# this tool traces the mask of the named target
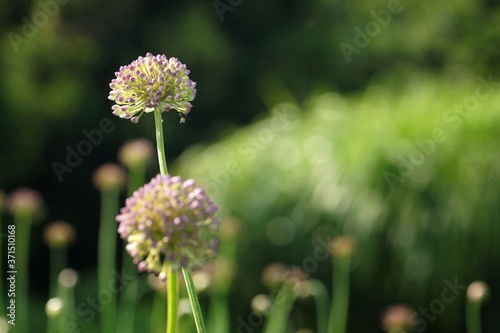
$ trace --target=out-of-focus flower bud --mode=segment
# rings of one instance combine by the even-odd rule
[[[43,204],[43,199],[40,193],[34,190],[27,188],[20,188],[11,194],[8,200],[8,207],[10,212],[14,215],[21,214],[33,216],[41,213]]]
[[[402,333],[409,329],[411,325],[411,316],[415,313],[412,308],[404,304],[396,304],[390,306],[383,312],[382,317],[382,327],[386,332],[395,333]]]
[[[330,246],[330,252],[334,258],[341,259],[350,259],[353,255],[356,249],[356,242],[352,237],[343,235],[345,236],[339,236],[333,239]]]
[[[106,163],[100,167],[94,172],[93,179],[95,187],[99,190],[102,191],[117,189],[121,188],[125,185],[126,179],[126,174],[123,168],[116,164],[112,163]]]
[[[66,268],[59,273],[58,277],[58,281],[61,286],[65,288],[74,288],[78,281],[78,274],[75,270],[70,268]]]
[[[63,303],[61,299],[59,298],[51,298],[46,304],[45,309],[46,315],[50,318],[54,318],[60,315],[63,308]]]
[[[272,289],[279,287],[283,282],[283,277],[288,269],[289,269],[287,265],[280,263],[271,263],[265,267],[262,273],[261,277],[263,284]]]
[[[220,224],[219,234],[222,240],[223,239],[234,238],[238,236],[242,230],[243,229],[243,225],[241,221],[237,218],[233,217],[225,217],[227,218],[223,218]]]
[[[254,313],[258,314],[267,315],[269,312],[271,308],[272,304],[272,302],[269,296],[263,294],[259,294],[254,297],[251,302],[251,307]]]
[[[134,139],[126,142],[122,145],[119,151],[118,158],[121,164],[125,166],[130,169],[135,169],[147,165],[153,156],[154,150],[152,143],[146,139]]]
[[[470,302],[477,303],[483,303],[489,297],[490,291],[489,287],[488,286],[485,282],[481,281],[476,281],[472,283],[468,286],[467,293],[467,297]]]
[[[66,246],[70,244],[75,240],[76,236],[76,231],[73,226],[68,223],[64,221],[56,221],[49,224],[47,224],[43,231],[44,239],[47,245],[51,248],[57,248]]]

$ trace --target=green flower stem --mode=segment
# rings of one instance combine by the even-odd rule
[[[116,227],[115,216],[118,211],[119,199],[119,193],[118,189],[110,189],[101,192],[101,212],[98,251],[98,290],[105,290],[109,289],[109,284],[114,279],[113,272],[115,271],[116,251]],[[117,307],[115,294],[111,292],[109,303],[102,306],[100,325],[100,332],[115,333],[116,329]]]
[[[179,301],[178,280],[177,272],[173,271],[169,265],[167,273],[167,324],[166,333],[175,333],[178,326],[178,305]],[[157,149],[160,172],[163,175],[168,174],[164,144],[163,128],[161,112],[158,110],[154,110],[155,120]]]
[[[332,294],[331,312],[328,333],[345,333],[348,313],[349,299],[349,283],[350,259],[338,259],[334,262],[333,269]]]
[[[177,310],[179,299],[177,284],[176,280],[177,276],[173,277],[175,273],[169,271],[167,275],[167,293],[168,315],[172,317],[167,317],[167,333],[173,333],[177,327]],[[206,333],[205,325],[203,319],[192,276],[190,270],[183,268],[182,270],[195,321],[196,328],[198,333]],[[154,111],[155,116],[156,138],[157,144],[157,148],[160,171],[162,175],[166,175],[168,172],[164,144],[163,129],[161,113],[158,109]],[[176,281],[169,281],[173,278]],[[169,328],[174,330],[170,331],[169,332]]]
[[[57,248],[50,248],[50,262],[49,299],[55,297],[59,297],[63,300],[64,306],[64,312],[66,309],[66,300],[60,296],[60,292],[58,288],[58,276],[61,271],[67,266],[67,246]],[[47,332],[54,332],[63,328],[64,322],[64,315],[59,315],[61,316],[51,317],[48,318],[48,326],[51,329]]]
[[[193,280],[192,275],[190,270],[186,268],[182,268],[184,278],[186,285],[188,295],[193,313],[194,318],[196,327],[198,333],[206,333],[206,330],[201,310]]]
[[[481,333],[481,318],[480,313],[481,303],[479,302],[472,302],[468,300],[467,302],[466,309],[466,311],[467,333]]]
[[[291,286],[285,283],[281,288],[273,300],[273,304],[268,316],[268,320],[263,331],[265,333],[286,333],[287,328],[288,324],[288,318],[294,302],[296,298],[296,294],[293,290]]]
[[[229,312],[227,299],[226,295],[216,294],[212,294],[210,298],[211,303],[208,321],[208,326],[211,332],[229,332]]]
[[[174,333],[177,331],[178,323],[178,304],[179,296],[178,279],[178,275],[176,270],[172,270],[170,264],[167,269],[166,286],[167,284],[167,305],[168,303],[167,312],[167,324],[166,333]]]
[[[322,282],[318,280],[310,280],[311,294],[315,301],[316,306],[317,322],[317,332],[327,332],[328,325],[329,309],[329,301],[328,292],[326,288]]]
[[[119,325],[119,332],[126,333],[133,333],[135,329],[136,313],[139,295],[139,288],[137,267],[133,262],[131,257],[123,246],[122,261],[126,274],[134,277],[127,287],[124,291],[121,300],[118,325]],[[145,183],[146,166],[142,165],[139,167],[129,170],[128,188],[127,193],[130,198],[133,194],[138,188]]]
[[[140,167],[134,168],[129,169],[128,183],[127,187],[127,192],[128,196],[132,196],[135,191],[145,183],[146,173],[146,165],[141,165]]]
[[[60,318],[60,316],[53,317],[51,316],[49,317],[48,315],[47,320],[47,333],[56,332],[60,329],[59,328],[58,322]]]
[[[56,297],[57,294],[58,278],[59,273],[67,266],[67,248],[65,245],[64,247],[52,248],[50,250],[50,279],[49,298]]]
[[[19,213],[14,216],[14,223],[16,227],[16,265],[13,270],[17,271],[16,278],[16,332],[22,333],[26,333],[29,331],[28,318],[30,318],[29,313],[29,306],[28,291],[29,285],[28,281],[29,271],[29,256],[30,234],[32,219],[31,214],[27,214]],[[6,267],[10,270],[9,266]]]
[[[232,283],[232,273],[234,269],[233,264],[235,262],[237,246],[237,238],[233,235],[224,239],[221,245],[218,257],[215,262],[217,273],[213,285],[210,289],[210,299],[211,303],[207,323],[210,332],[229,332],[229,310],[227,301],[227,297]]]
[[[58,321],[58,330],[47,331],[48,333],[55,332],[63,332],[67,331],[66,325],[67,323],[76,322],[76,318],[77,318],[76,314],[75,297],[75,287],[65,287],[58,282],[57,289],[57,296],[61,299],[63,303],[63,307],[62,312],[60,316],[56,317],[56,321]]]
[[[158,110],[154,110],[155,122],[156,131],[157,151],[160,170],[161,175],[164,175],[168,174],[164,144],[163,128],[161,112]]]

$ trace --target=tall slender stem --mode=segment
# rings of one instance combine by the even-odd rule
[[[122,261],[124,269],[127,275],[130,275],[132,280],[126,288],[123,293],[121,301],[121,306],[119,314],[118,328],[118,332],[127,333],[134,333],[135,330],[136,314],[139,292],[138,274],[137,267],[133,262],[131,257],[123,246],[122,253]],[[129,170],[128,188],[127,193],[130,198],[136,190],[145,182],[146,167],[145,164]]]
[[[162,175],[166,175],[168,173],[164,144],[163,128],[161,112],[158,110],[154,110],[155,121],[156,133],[157,149],[160,171]]]
[[[177,272],[172,270],[170,264],[167,270],[167,322],[166,333],[175,333],[177,329],[179,293],[178,290],[178,279]],[[158,109],[154,111],[155,119],[157,149],[160,173],[165,176],[168,172],[164,145],[163,128],[161,113]]]
[[[98,261],[98,286],[99,290],[109,290],[109,285],[114,278],[112,273],[115,271],[116,257],[116,229],[115,216],[118,210],[119,194],[118,189],[108,189],[101,192],[101,212],[99,238],[98,251],[99,260]],[[109,301],[106,305],[102,305],[101,320],[101,332],[116,333],[116,322],[117,312],[116,297],[115,293],[111,292]]]
[[[294,288],[287,283],[284,283],[273,300],[273,304],[268,316],[268,319],[265,325],[263,332],[266,333],[283,333],[287,332],[287,327],[289,323],[288,319],[294,303],[296,298],[296,295],[292,288]]]
[[[63,302],[63,306],[60,316],[56,317],[57,321],[57,330],[51,330],[46,333],[57,332],[63,332],[67,330],[66,326],[68,323],[76,321],[75,302],[75,285],[69,286],[64,283],[60,277],[61,277],[60,273],[59,275],[56,294]]]
[[[171,271],[169,266],[167,274],[167,302],[168,306],[167,333],[173,333],[177,327],[178,290],[177,283],[177,277],[176,272]],[[196,327],[198,333],[207,333],[203,319],[202,314],[191,273],[189,269],[183,268],[182,270],[190,302],[192,309]],[[159,165],[161,174],[165,176],[168,172],[164,146],[163,129],[161,113],[158,109],[154,111],[155,116],[156,136]],[[170,328],[173,331],[169,331]]]
[[[178,313],[178,300],[179,296],[178,283],[178,276],[177,271],[173,270],[169,264],[167,271],[167,301],[168,305],[167,310],[167,324],[166,333],[174,333],[177,331]]]
[[[58,276],[61,271],[67,266],[67,250],[66,245],[62,247],[50,248],[50,281],[49,294],[49,298],[56,297],[57,295]]]
[[[326,288],[322,282],[318,280],[313,279],[309,281],[310,284],[312,297],[314,298],[316,304],[317,324],[317,332],[327,332],[328,325],[329,309],[329,301],[328,292]]]
[[[466,310],[466,315],[467,333],[481,333],[481,328],[480,307],[481,307],[480,303],[475,302],[467,301]]]
[[[16,319],[16,327],[20,333],[24,333],[28,332],[29,327],[27,318],[30,318],[29,314],[28,289],[29,285],[28,281],[29,271],[29,256],[30,234],[32,220],[32,216],[29,214],[19,213],[14,216],[14,221],[16,228],[16,244],[17,260],[15,269],[17,272],[16,277],[17,281],[16,292],[16,304],[17,310]]]
[[[333,291],[331,307],[331,313],[328,333],[345,333],[347,320],[349,301],[349,283],[350,259],[339,259],[334,263],[333,274],[332,289]]]
[[[183,268],[182,270],[191,306],[192,309],[196,327],[198,333],[206,333],[206,330],[202,315],[201,308],[198,299],[192,275],[189,269]]]

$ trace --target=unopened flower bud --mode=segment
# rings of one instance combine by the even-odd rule
[[[332,240],[330,247],[330,252],[334,258],[341,259],[350,259],[354,253],[356,249],[356,242],[352,237],[348,236],[338,236]]]
[[[0,333],[8,333],[10,329],[10,325],[11,326],[8,322],[6,318],[2,317],[0,317]]]
[[[191,301],[187,298],[183,298],[179,300],[178,309],[179,317],[181,317],[185,315],[190,315],[192,314],[192,310],[190,302]]]
[[[299,267],[293,266],[288,269],[284,274],[282,278],[284,283],[291,287],[295,294],[299,297],[306,297],[310,294],[310,290],[306,282],[309,276]]]
[[[203,270],[200,270],[193,273],[193,280],[195,287],[196,291],[200,293],[206,290],[210,285],[212,281],[212,276],[207,271]]]
[[[72,243],[76,236],[76,232],[73,226],[68,223],[64,221],[56,221],[49,224],[44,228],[43,233],[44,239],[47,245],[52,248],[57,248],[66,246]]]
[[[28,188],[20,188],[11,194],[8,201],[8,207],[10,211],[13,215],[19,214],[32,215],[30,216],[36,215],[41,213],[43,204],[43,199],[39,192]]]
[[[295,290],[293,291],[300,292],[297,288],[301,288],[299,285],[307,280],[307,274],[301,269],[297,267],[290,267],[286,265],[279,263],[272,263],[267,266],[264,270],[262,274],[262,280],[265,285],[272,289],[279,287],[283,284],[287,284],[289,286]]]
[[[102,191],[117,189],[119,189],[123,187],[126,181],[126,174],[123,168],[116,164],[110,163],[106,163],[97,169],[94,173],[93,179],[95,187],[99,190]]]
[[[238,218],[232,217],[226,217],[221,221],[219,235],[220,233],[220,237],[224,239],[229,238],[234,238],[238,236],[243,228],[242,222]]]
[[[147,165],[153,156],[154,150],[153,146],[149,140],[145,139],[136,139],[127,141],[123,144],[119,151],[118,158],[121,164],[125,166],[130,169],[135,169]]]
[[[267,315],[269,312],[271,308],[272,304],[272,302],[269,296],[263,294],[259,294],[254,297],[251,302],[251,307],[254,313],[259,314]]]
[[[382,316],[382,327],[386,332],[395,333],[402,333],[409,329],[411,325],[411,318],[415,312],[412,308],[406,305],[402,304],[397,304],[389,306],[383,313]]]
[[[271,263],[265,267],[262,273],[261,277],[263,284],[272,289],[279,287],[283,283],[283,279],[285,272],[289,269],[287,265],[280,263]]]
[[[66,268],[59,273],[58,277],[58,281],[61,286],[68,289],[71,288],[75,287],[78,281],[78,274],[75,270],[70,268]]]
[[[61,299],[59,298],[51,298],[46,304],[45,309],[46,315],[50,318],[54,318],[60,315],[63,307],[63,303]]]
[[[481,281],[475,281],[468,286],[467,293],[467,297],[470,302],[477,303],[483,303],[489,296],[490,290],[488,286],[485,282]]]

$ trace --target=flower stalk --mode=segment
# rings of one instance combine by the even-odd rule
[[[116,242],[116,233],[114,219],[118,206],[119,197],[118,193],[118,189],[111,189],[101,192],[101,210],[100,225],[98,245],[98,286],[99,290],[105,290],[108,284],[113,278],[113,271],[115,270]],[[101,314],[101,332],[116,332],[117,307],[115,294],[111,293],[109,302],[103,308]]]
[[[198,333],[206,333],[206,330],[203,318],[201,309],[197,295],[194,283],[190,269],[182,268],[182,270],[191,306],[196,327]]]
[[[145,139],[127,141],[121,148],[118,156],[121,164],[127,167],[128,173],[127,195],[131,196],[139,187],[145,183],[146,172],[146,168],[153,151],[150,141]],[[118,331],[124,333],[134,333],[136,324],[136,316],[139,293],[138,273],[137,268],[132,259],[123,246],[122,253],[122,263],[127,275],[131,275],[131,281],[123,293],[121,300],[118,325]]]
[[[171,265],[168,265],[167,272],[166,282],[167,288],[167,324],[166,333],[174,333],[177,331],[178,323],[178,307],[179,299],[178,276],[177,271],[172,269]]]
[[[206,332],[190,269],[216,254],[219,245],[215,238],[205,239],[206,234],[217,230],[219,222],[214,216],[218,208],[205,194],[203,189],[196,187],[193,180],[184,181],[179,177],[168,176],[163,134],[162,113],[171,110],[179,111],[182,123],[192,108],[191,102],[196,96],[196,83],[188,78],[189,70],[177,58],[168,58],[164,55],[153,56],[150,52],[145,57],[140,57],[129,65],[120,67],[110,85],[111,91],[108,98],[116,103],[112,106],[113,114],[137,124],[143,113],[154,112],[157,151],[160,174],[129,197],[116,219],[120,224],[118,230],[122,238],[127,240],[126,250],[132,257],[140,272],[145,270],[158,276],[163,281],[167,280],[167,333],[175,333],[178,326],[178,304],[179,300],[178,279],[178,270],[182,268],[198,332]]]
[[[156,134],[157,150],[159,166],[161,175],[167,175],[168,173],[164,144],[163,127],[163,123],[161,114],[162,113],[158,110],[154,112],[155,120]]]
[[[166,277],[167,281],[166,285],[167,287],[167,322],[166,333],[174,333],[177,331],[178,323],[178,304],[179,300],[178,279],[177,271],[173,271],[171,265],[168,265]],[[163,123],[161,113],[158,109],[154,111],[156,132],[157,152],[160,171],[161,175],[167,175],[168,173],[164,144],[163,127]]]
[[[484,302],[488,299],[490,291],[488,286],[485,282],[481,281],[475,281],[468,286],[467,293],[466,317],[467,329],[467,333],[482,333],[481,322],[481,307]]]
[[[15,233],[10,235],[15,235],[15,255],[16,259],[15,263],[7,261],[7,273],[10,274],[9,271],[19,272],[19,274],[15,274],[16,278],[16,314],[18,318],[29,318],[29,285],[28,281],[29,271],[29,252],[31,225],[42,210],[43,200],[40,194],[33,190],[26,188],[21,188],[12,193],[9,199],[8,207],[14,218]],[[29,325],[27,320],[18,320],[16,323],[16,329],[20,332],[29,332]],[[9,225],[9,230],[13,230]]]
[[[94,185],[101,193],[101,207],[100,224],[98,244],[98,286],[99,290],[105,290],[114,278],[113,274],[116,269],[116,241],[117,243],[115,218],[119,205],[119,194],[120,188],[124,185],[126,176],[124,170],[119,166],[115,164],[107,163],[98,168],[94,174]],[[100,326],[101,332],[116,332],[117,314],[117,303],[115,294],[111,293],[109,302],[102,307]]]
[[[330,320],[328,328],[328,333],[345,333],[348,318],[349,296],[349,284],[351,259],[355,251],[356,245],[355,240],[348,236],[337,236],[331,243],[330,251],[333,257],[333,268],[332,291],[333,292],[330,311],[331,311]]]

